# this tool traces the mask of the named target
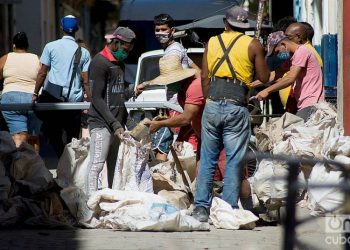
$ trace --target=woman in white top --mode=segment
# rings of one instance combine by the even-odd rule
[[[1,104],[9,104],[26,103],[31,104],[37,75],[40,66],[40,62],[37,55],[27,52],[29,45],[27,35],[23,32],[18,32],[13,38],[13,51],[0,58],[0,79],[4,78],[4,87],[2,93]],[[32,144],[38,153],[38,138],[41,122],[35,115],[33,111],[14,111],[3,111],[2,113],[16,145],[18,148],[24,141],[27,142],[31,139]]]

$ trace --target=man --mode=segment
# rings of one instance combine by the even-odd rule
[[[72,14],[61,18],[61,25],[64,35],[61,39],[48,43],[43,50],[40,60],[42,65],[38,74],[32,100],[36,102],[41,88],[45,82],[41,98],[43,102],[58,102],[54,100],[64,98],[69,102],[79,102],[83,101],[84,89],[88,99],[90,101],[90,92],[88,84],[88,75],[87,73],[91,58],[89,53],[85,48],[81,48],[81,56],[76,69],[75,75],[73,75],[74,61],[77,55],[79,47],[74,38],[78,28],[78,20]],[[45,117],[43,117],[42,131],[53,147],[58,157],[62,155],[65,144],[69,143],[73,137],[78,139],[80,132],[81,110],[67,111],[45,112]],[[84,87],[81,85],[81,77]],[[66,136],[66,140],[62,137]],[[47,81],[45,81],[47,75]]]
[[[155,35],[164,50],[164,57],[171,55],[174,55],[178,57],[181,63],[183,68],[192,68],[196,70],[196,74],[199,78],[200,74],[200,68],[188,57],[185,49],[180,43],[175,41],[173,36],[175,32],[174,24],[174,20],[170,15],[166,14],[160,14],[154,17]],[[167,154],[169,153],[170,147],[169,147],[173,141],[173,133],[169,128],[163,127],[156,133],[152,141],[152,149],[156,151],[156,159],[163,161],[167,160]],[[168,89],[167,90],[167,95],[170,103],[178,104],[177,99],[176,93]],[[177,115],[177,111],[173,111],[169,112],[170,117]]]
[[[293,38],[288,32],[288,28],[286,32],[289,36],[289,38],[281,33],[277,41],[277,45],[274,50],[279,58],[287,59],[290,58],[291,64],[290,70],[287,75],[280,79],[274,84],[259,92],[255,97],[259,100],[263,100],[271,93],[287,87],[293,85],[293,95],[297,104],[297,111],[296,115],[304,119],[305,122],[310,117],[314,110],[313,105],[317,103],[325,100],[321,66],[317,60],[313,52],[305,46],[296,43],[290,40]]]
[[[244,164],[244,158],[250,138],[249,112],[246,106],[250,84],[253,79],[254,72],[260,81],[267,82],[269,78],[269,71],[264,58],[264,50],[259,41],[239,32],[244,28],[249,28],[248,15],[244,9],[238,6],[234,6],[227,11],[224,21],[225,31],[219,36],[211,37],[204,52],[202,68],[202,88],[204,97],[207,98],[202,120],[201,147],[201,159],[197,178],[195,202],[193,217],[202,222],[207,222],[212,199],[213,179],[218,160],[220,150],[223,143],[226,153],[226,165],[222,198],[234,208],[238,208],[238,200]]]
[[[194,69],[184,69],[177,55],[171,55],[170,56],[162,57],[159,62],[159,66],[161,75],[151,81],[153,85],[165,85],[170,89],[177,93],[177,99],[184,112],[182,113],[167,119],[158,121],[150,121],[146,123],[150,125],[150,133],[154,133],[163,127],[181,127],[177,139],[178,142],[183,142],[185,134],[187,131],[187,126],[191,126],[193,129],[197,137],[200,138],[201,130],[201,119],[204,106],[204,100],[202,92],[201,82],[199,78],[194,77],[196,70]],[[143,90],[138,90],[138,94]]]
[[[323,63],[322,59],[316,50],[312,45],[308,37],[308,31],[305,24],[303,23],[294,23],[290,25],[289,25],[285,32],[285,36],[295,43],[304,45],[312,51],[321,67],[322,69],[323,67]],[[311,40],[312,42],[312,37]]]
[[[118,27],[113,34],[108,36],[109,42],[102,51],[95,56],[91,63],[89,71],[89,78],[92,94],[92,99],[89,111],[89,116],[88,120],[91,137],[90,146],[90,161],[87,175],[86,190],[87,196],[97,190],[97,184],[99,174],[102,170],[105,162],[107,160],[108,183],[111,188],[112,184],[119,145],[119,140],[124,132],[125,125],[129,128],[133,126],[132,121],[130,120],[124,103],[128,98],[126,94],[128,87],[124,79],[124,61],[134,46],[136,37],[134,32],[128,28],[124,27]]]
[[[164,50],[164,56],[175,55],[179,57],[181,63],[184,68],[191,68],[195,69],[198,76],[200,75],[200,68],[188,57],[185,49],[180,43],[175,41],[173,36],[175,32],[174,24],[174,20],[170,15],[166,14],[160,14],[154,17],[155,35],[157,39],[161,45]]]

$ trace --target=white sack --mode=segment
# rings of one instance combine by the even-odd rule
[[[64,188],[60,193],[61,198],[63,199],[68,208],[70,212],[73,216],[78,222],[83,223],[89,221],[92,217],[93,213],[87,206],[87,198],[84,192],[84,191],[77,187],[67,187],[69,188]]]
[[[153,185],[151,175],[149,169],[148,163],[151,146],[150,142],[145,142],[143,141],[139,142],[133,139],[129,134],[125,133],[123,138],[119,147],[114,176],[112,189],[119,190],[137,191],[153,193]]]
[[[230,204],[221,199],[214,197],[212,203],[210,210],[210,218],[216,228],[229,229],[233,230],[242,229],[255,229],[255,221],[258,221],[259,218],[255,216],[252,212],[242,209],[233,209]]]
[[[88,167],[90,159],[90,138],[85,138],[77,139],[73,138],[71,143],[67,144],[62,155],[59,160],[57,168],[57,175],[56,182],[60,187],[64,188],[72,186],[75,186],[83,190],[86,190],[85,186]],[[99,176],[98,181],[98,189],[108,187],[107,169],[106,164],[103,169]]]
[[[95,212],[94,217],[90,222],[90,226],[96,228],[106,228],[137,231],[196,231],[209,230],[209,223],[201,223],[192,217],[185,214],[185,211],[179,211],[171,205],[166,203],[165,199],[157,195],[149,193],[129,191],[123,191],[117,190],[105,189],[93,193],[87,204]]]
[[[336,187],[337,188],[308,188],[309,204],[308,208],[312,210],[312,212],[323,213],[334,209],[338,207],[342,204],[344,199],[344,195],[340,188]],[[328,171],[323,164],[316,164],[313,169],[309,178],[308,182],[310,185],[315,184],[326,184],[324,185],[330,184],[339,185],[343,181],[344,177],[341,176],[342,172],[340,171]]]

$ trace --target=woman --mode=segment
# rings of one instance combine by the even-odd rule
[[[14,104],[23,103],[32,104],[32,96],[34,92],[34,88],[38,71],[40,67],[40,62],[37,55],[27,52],[29,45],[27,35],[23,32],[18,32],[13,38],[13,51],[0,58],[0,79],[4,79],[4,86],[2,94],[1,104]],[[2,113],[15,143],[18,148],[23,142],[30,141],[38,153],[39,147],[39,136],[38,138],[41,123],[35,115],[33,111],[3,111]]]

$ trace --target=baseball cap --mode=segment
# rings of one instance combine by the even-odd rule
[[[111,34],[107,34],[105,35],[105,39],[108,41],[113,39],[117,39],[121,41],[129,43],[134,42],[132,41],[136,39],[136,36],[134,32],[130,29],[127,27],[119,27]]]
[[[267,56],[271,56],[272,55],[275,48],[279,42],[286,38],[283,31],[277,31],[270,34],[267,39],[267,47],[268,51],[267,52]]]
[[[248,12],[241,7],[239,6],[234,6],[226,11],[226,19],[229,24],[235,27],[242,28],[249,28],[251,27],[249,22],[248,21]]]
[[[78,26],[78,21],[76,17],[72,15],[67,15],[61,19],[61,25],[64,32],[70,33],[74,33],[79,29]]]

